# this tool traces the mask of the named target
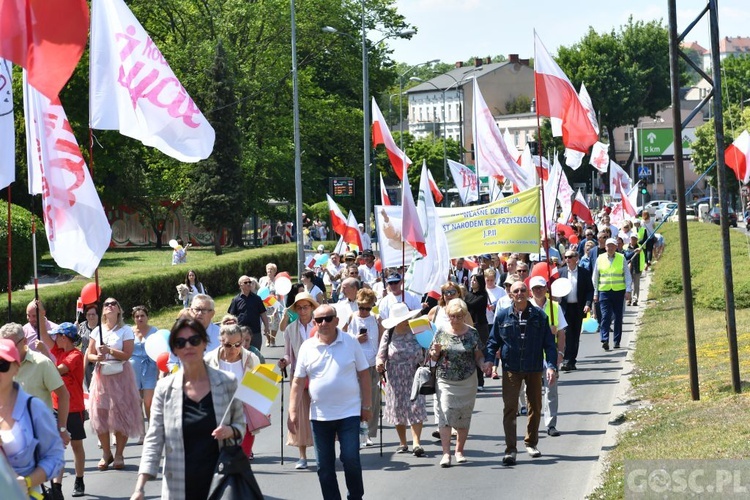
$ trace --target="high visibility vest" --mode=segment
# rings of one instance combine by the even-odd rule
[[[554,323],[551,315],[550,300],[545,300],[544,310],[545,314],[547,314],[549,325],[557,327],[559,326],[559,312],[556,306],[555,310]],[[557,305],[557,303],[554,304]]]
[[[604,253],[597,258],[597,267],[599,274],[599,282],[598,291],[621,291],[626,289],[626,285],[624,271],[625,260],[623,255],[619,253],[615,253],[613,261],[610,264],[608,254]]]

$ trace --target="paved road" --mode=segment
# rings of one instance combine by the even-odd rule
[[[421,458],[394,452],[398,442],[394,428],[385,426],[382,458],[377,446],[362,451],[366,497],[371,498],[412,499],[418,496],[428,496],[432,499],[453,499],[470,492],[475,497],[495,498],[508,495],[543,498],[580,499],[586,495],[594,482],[605,433],[608,427],[616,388],[622,373],[623,362],[632,336],[638,308],[627,308],[622,349],[603,352],[597,334],[583,334],[577,372],[561,373],[559,393],[560,402],[558,428],[563,435],[552,438],[542,431],[539,446],[543,456],[534,460],[524,453],[520,435],[518,462],[513,468],[501,465],[504,442],[502,431],[502,405],[500,380],[488,380],[485,393],[479,393],[465,454],[470,462],[443,470],[437,465],[441,455],[439,442],[429,436],[435,426],[426,427],[423,443],[428,456]],[[264,495],[270,499],[298,499],[321,498],[313,459],[308,471],[295,471],[296,448],[284,447],[284,465],[280,461],[280,400],[273,409],[274,425],[258,434],[254,450],[256,457],[252,465]],[[119,471],[97,472],[96,464],[100,457],[95,437],[90,436],[86,441],[87,458],[86,483],[88,496],[99,498],[128,498],[134,487],[141,447],[133,443],[126,448],[126,469]],[[147,484],[146,491],[149,498],[159,498],[160,481]],[[277,360],[283,349],[263,347],[263,351],[269,361]],[[69,475],[64,480],[64,494],[69,498],[74,479]],[[339,484],[345,496],[344,477],[339,465]],[[525,427],[525,417],[519,417],[518,426],[521,435]],[[68,464],[72,466],[72,454],[67,450]],[[289,387],[284,383],[287,404]]]

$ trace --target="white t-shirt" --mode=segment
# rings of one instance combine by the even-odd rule
[[[362,404],[358,373],[369,368],[367,360],[358,342],[351,336],[337,329],[337,338],[330,344],[323,344],[316,335],[304,342],[299,349],[295,371],[295,377],[309,377],[309,392],[311,399],[310,420],[331,421],[360,415]]]
[[[381,321],[389,317],[389,310],[394,304],[402,302],[402,296],[400,292],[396,295],[390,293],[379,302],[378,307],[378,314]],[[406,304],[410,311],[422,308],[421,297],[415,293],[410,291],[404,291],[404,303]]]
[[[488,301],[487,316],[488,324],[492,324],[494,319],[497,302],[502,298],[507,296],[507,294],[503,288],[497,286],[491,289],[487,288],[486,290],[488,294]]]
[[[124,325],[118,329],[112,330],[103,329],[103,336],[104,344],[108,346],[109,348],[117,350],[122,350],[124,341],[136,339],[130,325]],[[95,348],[100,347],[100,342],[99,327],[97,327],[91,332],[90,341],[94,343]],[[115,360],[115,357],[108,353],[104,359],[111,360]]]
[[[374,265],[372,267],[368,267],[368,266],[364,264],[360,265],[358,269],[360,278],[363,281],[371,285],[376,282],[378,277],[378,273]]]
[[[376,317],[371,314],[365,318],[361,318],[359,314],[355,314],[352,319],[347,332],[354,338],[359,334],[360,329],[367,329],[368,334],[368,338],[367,342],[361,343],[357,341],[359,345],[364,353],[370,367],[375,366],[376,358],[379,346],[379,331]]]
[[[233,373],[238,381],[242,381],[244,374],[244,367],[242,363],[242,358],[234,362],[229,362],[219,359],[219,369],[225,372],[229,373]]]
[[[358,305],[356,301],[350,301],[344,297],[344,300],[340,301],[334,305],[337,317],[339,321],[339,328],[344,329],[344,326],[349,319],[353,313],[358,312]]]

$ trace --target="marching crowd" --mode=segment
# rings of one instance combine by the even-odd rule
[[[614,227],[604,211],[595,224],[560,225],[539,254],[502,253],[455,259],[438,296],[421,296],[404,289],[404,268],[380,270],[374,252],[330,254],[326,265],[307,270],[285,296],[268,308],[257,294],[262,287],[273,293],[277,267],[269,262],[264,278],[239,277],[239,290],[221,321],[215,322],[215,304],[193,270],[188,272],[180,293],[185,307],[167,336],[174,374],[162,374],[146,351],[146,340],[157,333],[144,306],[132,307],[127,325],[124,307],[113,297],[85,306],[76,323],[55,324],[47,318],[41,300],[28,304],[26,325],[9,323],[0,328],[0,438],[4,454],[18,475],[19,486],[33,497],[51,480],[50,498],[63,498],[64,446],[72,446],[75,478],[72,496],[84,496],[85,421],[97,436],[102,455],[97,467],[101,471],[124,468],[123,450],[130,438],[144,444],[133,500],[143,498],[145,482],[156,477],[163,456],[162,498],[208,498],[215,464],[224,445],[237,441],[251,460],[254,435],[269,424],[270,417],[231,397],[244,373],[265,362],[260,349],[284,344],[278,367],[292,379],[286,445],[298,448],[297,470],[307,469],[309,448],[314,449],[323,498],[339,498],[335,469],[337,440],[350,499],[364,496],[359,450],[377,437],[382,386],[385,420],[395,427],[399,442],[395,452],[425,456],[421,435],[429,421],[427,400],[433,399],[434,435],[441,443],[440,468],[467,462],[465,451],[477,392],[483,390],[485,378],[502,379],[503,423],[506,445],[503,464],[515,464],[517,416],[528,415],[523,445],[531,458],[541,456],[537,446],[542,414],[548,436],[557,436],[557,371],[576,371],[582,322],[589,313],[598,320],[601,349],[620,348],[624,307],[639,304],[640,279],[661,256],[665,245],[647,214]],[[429,318],[434,335],[428,345],[420,342],[408,322],[423,316]],[[568,281],[556,297],[554,280]],[[428,372],[433,381],[417,375]]]

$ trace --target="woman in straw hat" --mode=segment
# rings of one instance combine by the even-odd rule
[[[420,310],[410,311],[405,303],[396,303],[391,309],[389,317],[381,322],[386,331],[382,337],[377,357],[376,370],[382,374],[387,372],[385,419],[395,426],[399,439],[398,453],[404,453],[408,451],[406,436],[406,426],[411,426],[413,454],[418,457],[424,456],[424,451],[420,444],[420,437],[424,421],[426,420],[425,397],[421,394],[414,401],[410,400],[412,384],[416,370],[424,358],[424,351],[413,335],[408,320],[418,315]]]
[[[302,291],[298,293],[289,309],[298,315],[297,319],[289,324],[284,330],[283,335],[285,354],[277,363],[282,370],[289,366],[290,381],[294,376],[298,352],[302,343],[309,338],[314,325],[313,312],[319,305],[310,293]],[[296,406],[298,419],[297,433],[288,432],[287,445],[299,447],[300,458],[297,462],[295,468],[300,470],[307,469],[306,447],[313,446],[313,439],[312,430],[309,418],[310,408],[310,398],[309,393],[306,388],[301,394],[300,399],[290,403]]]

